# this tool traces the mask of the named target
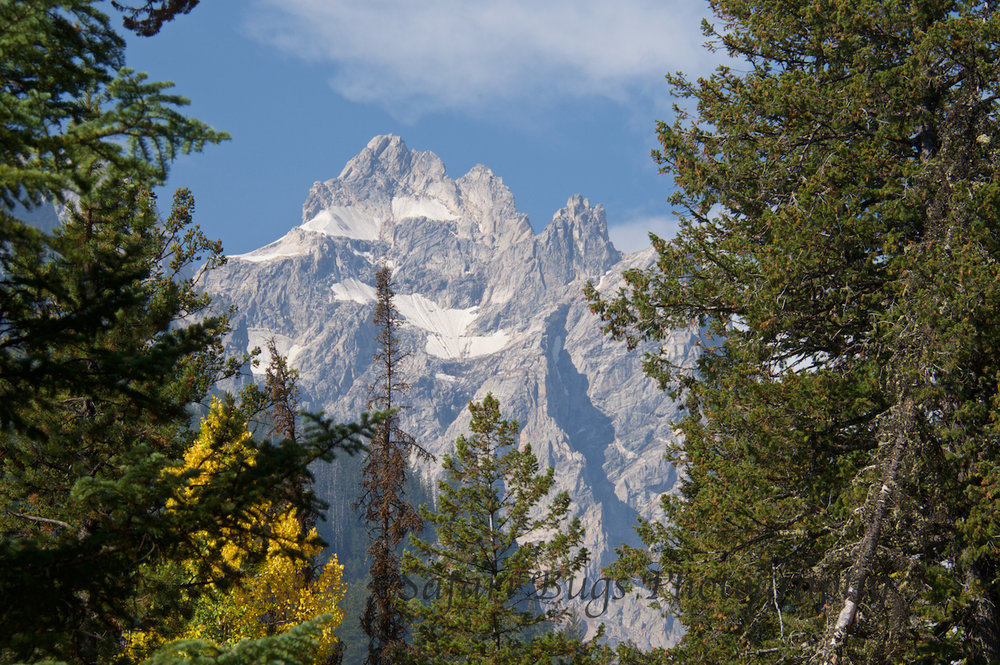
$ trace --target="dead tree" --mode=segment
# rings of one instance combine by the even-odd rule
[[[404,408],[400,400],[408,388],[401,367],[408,354],[402,350],[398,336],[400,316],[393,302],[394,294],[390,267],[383,265],[376,271],[376,307],[373,321],[377,332],[377,349],[374,358],[378,374],[375,384],[371,387],[368,408],[392,412],[379,426],[372,440],[362,469],[361,494],[358,503],[362,518],[368,525],[370,569],[369,594],[361,620],[361,627],[370,640],[365,665],[389,665],[392,650],[402,646],[405,633],[405,622],[395,603],[403,587],[398,548],[408,533],[422,529],[422,522],[417,511],[405,498],[404,486],[411,454],[428,455],[400,426],[399,410]]]

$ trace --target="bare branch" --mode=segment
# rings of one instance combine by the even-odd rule
[[[78,530],[77,528],[65,522],[59,520],[24,514],[15,512],[7,509],[5,512],[13,517],[28,520],[33,522],[47,524],[71,530]]]

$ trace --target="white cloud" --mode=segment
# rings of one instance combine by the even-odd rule
[[[677,218],[669,216],[647,216],[633,219],[624,223],[609,225],[609,237],[616,248],[626,253],[640,250],[650,246],[648,233],[652,232],[662,238],[669,239],[675,236],[679,227]]]
[[[701,46],[704,39],[699,28],[705,4],[688,0],[554,0],[422,0],[257,0],[248,28],[253,36],[299,58],[333,64],[331,86],[350,101],[375,103],[392,111],[406,105],[410,116],[433,110],[483,110],[497,104],[542,102],[595,95],[617,100],[663,88],[663,75],[671,70],[704,71],[710,57]]]

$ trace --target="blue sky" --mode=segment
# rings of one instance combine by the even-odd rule
[[[647,229],[670,235],[675,221],[666,202],[672,180],[658,172],[648,153],[656,146],[655,119],[669,120],[671,101],[663,74],[677,69],[693,75],[710,71],[716,58],[703,49],[699,26],[707,5],[693,0],[504,0],[423,0],[417,3],[400,0],[204,0],[190,15],[180,17],[153,38],[129,37],[128,65],[156,79],[174,81],[177,92],[191,99],[190,113],[233,136],[231,141],[177,161],[167,187],[190,186],[197,200],[196,220],[211,237],[221,238],[227,253],[243,253],[272,241],[301,222],[301,205],[313,181],[330,179],[377,134],[398,134],[411,149],[430,150],[441,156],[451,177],[457,178],[479,162],[488,166],[506,183],[537,231],[577,192],[606,207],[613,240],[626,251],[645,246]]]

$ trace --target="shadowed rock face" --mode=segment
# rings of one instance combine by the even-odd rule
[[[376,137],[334,180],[314,184],[303,207],[303,222],[271,245],[230,259],[226,266],[202,277],[219,304],[239,307],[229,343],[235,353],[261,346],[271,335],[301,374],[302,406],[348,420],[364,410],[372,382],[374,270],[383,259],[395,268],[396,304],[404,320],[400,338],[410,352],[408,405],[402,426],[439,459],[468,427],[466,405],[492,391],[506,415],[520,421],[522,442],[530,442],[542,465],[555,467],[558,489],[568,489],[584,525],[592,562],[585,592],[592,593],[600,567],[612,561],[617,544],[636,541],[632,528],[637,516],[655,517],[660,494],[672,490],[677,475],[663,459],[665,441],[672,438],[677,407],[642,374],[639,355],[604,337],[581,295],[588,278],[605,291],[614,290],[624,269],[649,265],[651,250],[623,256],[609,242],[604,209],[576,195],[537,236],[500,178],[481,165],[453,181],[436,154],[408,150],[399,137]],[[586,598],[569,602],[592,634],[602,621],[612,642],[629,640],[641,646],[668,646],[679,637],[681,628],[631,597],[611,600],[601,617],[586,617]],[[693,364],[696,338],[692,331],[678,331],[668,347],[678,363]],[[440,477],[439,461],[414,467],[426,481]],[[319,469],[318,487],[329,492],[348,491],[325,482]],[[600,601],[589,604],[591,615],[602,609]],[[262,373],[267,357],[254,372]]]

